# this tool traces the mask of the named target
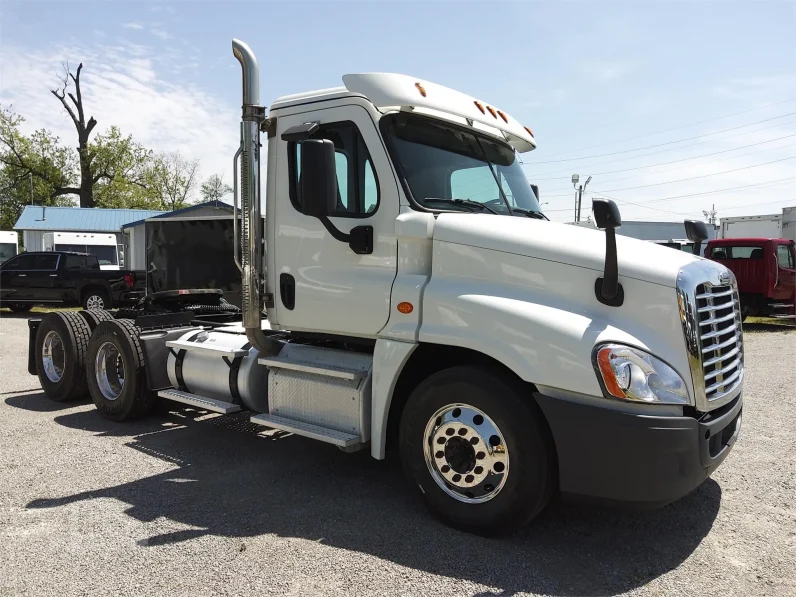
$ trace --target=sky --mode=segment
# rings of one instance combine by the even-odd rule
[[[98,133],[114,125],[151,149],[179,151],[201,161],[202,178],[218,173],[231,183],[231,162],[239,136],[240,70],[230,51],[233,36],[250,43],[261,64],[261,101],[266,105],[282,95],[341,85],[344,73],[377,71],[403,73],[451,87],[487,101],[533,129],[539,148],[521,156],[529,180],[539,185],[543,208],[552,219],[571,222],[575,195],[570,179],[573,173],[592,178],[584,196],[584,218],[594,196],[616,199],[625,220],[679,220],[700,217],[714,205],[719,218],[779,212],[782,206],[796,205],[796,1],[603,2],[430,2],[368,1],[353,2],[75,1],[3,0],[0,6],[0,102],[26,118],[25,131],[46,127],[70,144],[76,142],[73,124],[48,89],[57,85],[63,62],[84,64],[82,78],[86,108],[98,121]]]

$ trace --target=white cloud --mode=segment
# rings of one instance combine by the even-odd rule
[[[171,38],[170,34],[164,30],[160,29],[153,29],[152,28],[151,33],[161,39],[166,40]]]
[[[200,159],[203,178],[213,173],[224,174],[225,180],[231,180],[231,157],[236,149],[238,137],[237,107],[226,104],[211,92],[194,84],[175,82],[171,65],[183,63],[186,57],[173,47],[166,52],[146,46],[122,41],[112,45],[100,44],[32,49],[8,45],[0,46],[4,59],[0,68],[0,80],[15,83],[0,87],[0,103],[13,106],[14,110],[26,118],[26,133],[43,126],[57,134],[66,145],[76,144],[74,127],[68,116],[48,90],[57,86],[62,62],[67,59],[85,64],[81,75],[82,91],[87,112],[98,120],[97,133],[105,131],[114,125],[147,147],[157,151],[179,150],[184,156]]]
[[[137,30],[142,30],[145,28],[141,24],[134,22],[123,23],[123,27],[128,29]]]

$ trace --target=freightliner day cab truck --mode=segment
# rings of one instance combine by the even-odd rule
[[[727,456],[741,428],[744,359],[737,289],[731,271],[717,263],[613,233],[621,221],[614,203],[594,201],[594,215],[602,231],[547,222],[516,157],[536,147],[532,131],[489,104],[436,84],[397,74],[344,75],[344,87],[282,97],[266,113],[260,102],[257,58],[245,43],[232,41],[243,74],[241,146],[234,160],[240,171],[240,250],[234,255],[242,276],[242,320],[230,324],[201,315],[216,308],[212,293],[186,291],[149,295],[136,311],[52,314],[31,323],[31,368],[51,398],[66,399],[88,390],[101,414],[118,421],[145,413],[157,399],[170,399],[221,414],[250,409],[252,422],[332,444],[346,451],[365,449],[377,460],[398,452],[409,480],[437,516],[455,527],[489,535],[509,530],[534,519],[554,492],[651,507],[676,500],[702,483]],[[261,185],[262,161],[268,166]],[[267,213],[263,230],[262,199]]]

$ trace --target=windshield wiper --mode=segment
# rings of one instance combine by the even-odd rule
[[[522,208],[512,207],[511,211],[515,213],[519,213],[531,218],[547,220],[549,221],[549,218],[540,211],[531,210],[527,210]]]
[[[451,199],[432,197],[426,197],[423,201],[433,201],[469,207],[474,207],[479,209],[488,211],[499,216],[498,212],[486,205],[469,199],[463,199],[459,198]]]

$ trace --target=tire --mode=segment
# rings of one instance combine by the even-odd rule
[[[91,309],[87,310],[81,311],[79,313],[85,320],[92,332],[101,322],[115,320],[114,316],[109,312],[101,309]]]
[[[109,309],[111,306],[110,298],[107,291],[101,288],[90,288],[85,290],[82,297],[82,305],[84,310],[102,310]]]
[[[139,331],[132,321],[124,319],[112,319],[98,324],[91,336],[88,349],[89,357],[86,364],[88,386],[92,399],[100,413],[105,417],[114,421],[123,421],[133,419],[147,414],[155,404],[156,394],[148,389],[143,354],[139,339]]]
[[[20,313],[29,312],[32,308],[33,305],[27,304],[22,304],[16,303],[18,304],[9,304],[8,307],[12,312],[16,313]]]
[[[38,377],[45,393],[52,401],[61,402],[85,396],[87,392],[85,369],[85,361],[91,332],[84,319],[74,312],[57,312],[46,314],[43,318],[36,335],[35,355]]]
[[[441,371],[424,380],[413,392],[404,408],[399,431],[400,452],[404,470],[410,482],[419,488],[431,512],[448,525],[465,531],[488,536],[500,535],[526,524],[543,510],[555,486],[554,447],[543,415],[521,384],[500,373],[487,368],[458,366]],[[469,487],[456,486],[454,479],[461,485],[477,484]]]

